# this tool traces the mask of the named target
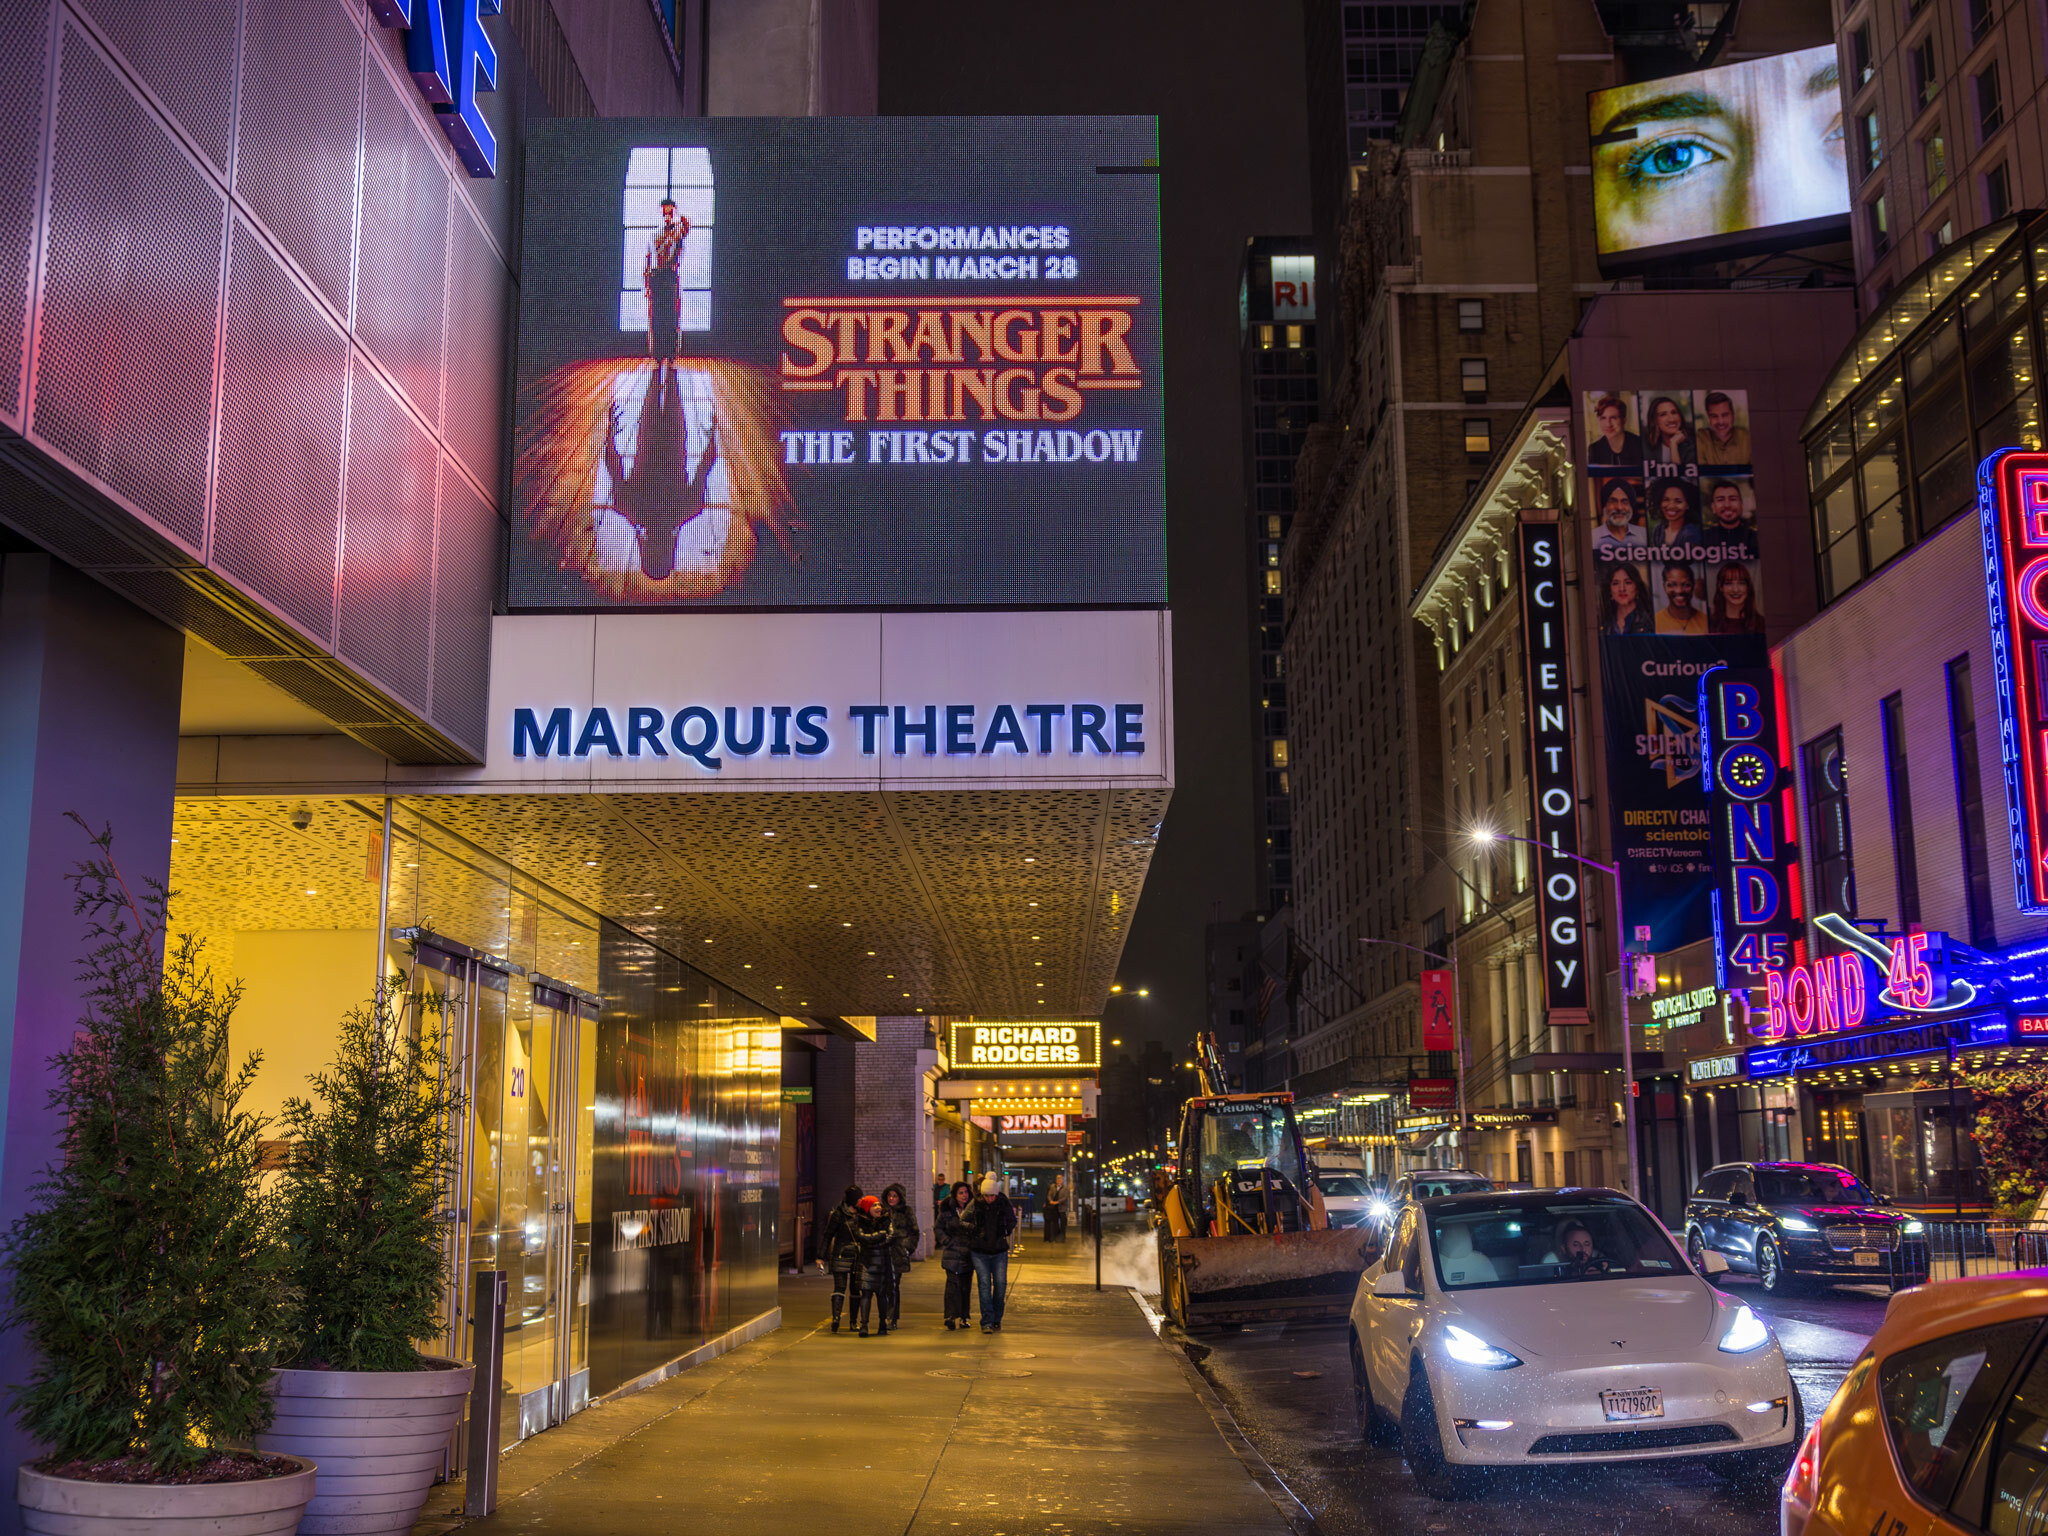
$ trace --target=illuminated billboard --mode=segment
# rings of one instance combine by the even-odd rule
[[[1978,473],[1994,669],[2017,904],[2022,914],[2048,913],[2048,594],[2042,587],[2048,572],[2048,452],[2003,449],[1985,459]]]
[[[1588,97],[1596,242],[1602,265],[1618,269],[1662,257],[1700,253],[1729,255],[1846,237],[1850,204],[1837,55],[1832,44],[1594,92]]]
[[[995,1069],[1007,1073],[1040,1069],[1094,1071],[1100,1067],[1100,1024],[1094,1021],[957,1022],[950,1026],[949,1049],[954,1071]]]
[[[509,602],[515,609],[876,608],[1161,606],[1166,602],[1156,123],[1150,118],[815,119],[557,120],[534,124],[526,148]]]

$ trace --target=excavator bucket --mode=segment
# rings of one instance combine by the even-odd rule
[[[1163,1258],[1178,1268],[1176,1319],[1186,1328],[1267,1321],[1332,1320],[1347,1317],[1361,1273],[1378,1251],[1374,1235],[1362,1226],[1258,1235],[1167,1238]]]

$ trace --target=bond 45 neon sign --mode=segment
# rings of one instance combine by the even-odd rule
[[[2017,903],[2023,913],[2048,913],[2048,842],[2044,842],[2044,824],[2048,824],[2048,588],[2048,452],[2005,449],[1984,459],[1978,474],[1995,681]]]
[[[1766,972],[1764,1021],[1753,1033],[1771,1040],[1852,1031],[1873,1020],[1901,1015],[1942,1015],[1971,1006],[1979,996],[1973,983],[1948,975],[1945,933],[1917,931],[1894,935],[1875,935],[1859,929],[1838,913],[1823,913],[1813,920],[1817,930],[1846,948],[1844,953],[1774,967]]]
[[[1718,664],[1700,675],[1701,785],[1709,795],[1717,868],[1713,905],[1717,982],[1724,990],[1754,985],[1785,965],[1800,927],[1800,905],[1793,828],[1791,783],[1775,676],[1770,669],[1732,669]]]

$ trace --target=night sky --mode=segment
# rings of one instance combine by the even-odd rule
[[[886,114],[1153,114],[1160,118],[1165,339],[1169,586],[1175,633],[1176,790],[1119,973],[1127,994],[1112,1001],[1105,1020],[1122,1038],[1184,1042],[1204,1020],[1202,925],[1248,911],[1256,900],[1246,566],[1248,555],[1239,374],[1238,278],[1244,242],[1253,235],[1307,234],[1309,215],[1302,25],[1299,6],[1286,0],[1119,0],[1043,0],[1002,6],[950,0],[886,0],[881,11],[880,110]]]

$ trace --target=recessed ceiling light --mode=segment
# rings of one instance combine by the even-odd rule
[[[842,921],[841,926],[844,928],[850,928],[853,926],[850,921]]]
[[[912,995],[906,992],[901,995],[907,999]]]
[[[765,837],[771,838],[777,835],[772,831],[764,831],[762,835]]]
[[[711,937],[705,937],[703,942],[710,945],[715,940]]]
[[[743,963],[743,969],[752,969],[751,963]]]
[[[596,859],[586,859],[584,862],[587,867],[595,867],[598,862]]]
[[[867,951],[866,954],[870,957],[874,957],[877,953],[874,951]]]
[[[807,885],[807,889],[815,890],[819,888],[818,884],[816,882],[812,882]]]
[[[1035,863],[1035,857],[1030,856],[1026,856],[1023,862],[1030,863]]]
[[[1039,902],[1034,900],[1028,903],[1029,907],[1035,908],[1039,906]]]
[[[782,984],[775,984],[775,990],[782,990],[783,988]]]
[[[308,896],[314,896],[318,894],[317,889],[313,888],[306,888],[304,893]]]

